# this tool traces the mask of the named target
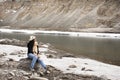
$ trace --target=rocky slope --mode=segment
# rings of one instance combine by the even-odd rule
[[[70,31],[76,31],[95,32],[120,32],[120,0],[21,0],[13,1],[13,2],[9,0],[10,1],[0,2],[0,25],[3,26],[3,25],[6,26],[8,27],[7,28],[11,28],[30,29],[34,29],[51,30]],[[10,27],[7,26],[12,26]]]
[[[29,66],[31,62],[32,61],[28,59],[27,56],[24,58],[23,55],[26,55],[26,49],[21,48],[20,50],[20,46],[15,46],[18,48],[16,48],[17,50],[12,50],[12,48],[10,47],[8,48],[11,48],[10,54],[8,58],[7,56],[9,53],[5,53],[9,50],[3,50],[0,48],[0,80],[110,80],[108,79],[107,79],[105,75],[103,76],[98,77],[93,75],[87,75],[77,74],[69,73],[65,73],[62,71],[50,65],[47,65],[48,69],[51,72],[48,74],[43,74],[44,71],[42,67],[40,67],[37,63],[35,66],[35,72],[30,71]],[[44,52],[46,56],[50,59],[55,59],[62,58],[59,56],[63,56],[64,55],[60,55],[58,54],[63,53],[63,51],[55,49],[53,46],[49,45],[48,44],[49,48],[48,46],[49,51],[45,52],[47,51]],[[0,47],[1,45],[2,44],[9,44],[9,45],[11,44],[18,45],[22,43],[22,44],[27,42],[24,41],[14,40],[3,39],[5,40],[1,39],[3,40],[0,40]],[[93,71],[89,69],[89,71],[87,68],[83,67],[80,71],[82,72],[86,71],[87,72],[91,72]],[[70,70],[69,68],[73,69],[77,67],[77,66],[71,63],[72,64],[68,67],[68,71]],[[16,57],[21,59],[16,61]],[[40,46],[44,48],[46,46]],[[10,59],[10,56],[14,56],[12,57]],[[67,55],[70,57],[70,55],[66,54]],[[88,65],[87,62],[86,65]],[[26,45],[21,45],[24,46]],[[15,49],[15,47],[13,48]],[[52,51],[53,50],[55,51]]]

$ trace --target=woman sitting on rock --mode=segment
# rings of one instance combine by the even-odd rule
[[[40,63],[45,70],[45,73],[49,72],[47,70],[47,68],[43,61],[41,60],[40,59],[38,53],[39,55],[39,49],[37,41],[36,42],[36,37],[34,36],[30,36],[30,37],[29,41],[27,45],[28,49],[28,55],[27,53],[28,57],[28,58],[32,59],[31,65],[30,66],[30,70],[33,71],[34,71],[34,67],[37,61],[38,61],[39,65]]]

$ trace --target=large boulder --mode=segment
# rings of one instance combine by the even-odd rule
[[[30,69],[31,59],[27,58],[22,58],[24,59],[21,59],[19,64],[17,68],[20,69],[24,70],[25,71],[30,71]],[[41,67],[39,63],[37,62],[35,65],[35,70],[39,70]]]

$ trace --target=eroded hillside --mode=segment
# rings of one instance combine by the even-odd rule
[[[12,26],[7,28],[33,29],[51,30],[70,31],[76,31],[95,32],[120,32],[120,0],[20,0],[18,1],[10,1],[0,2],[0,23],[1,27],[4,26]]]

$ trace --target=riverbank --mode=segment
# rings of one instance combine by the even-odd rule
[[[103,77],[106,80],[119,80],[120,76],[120,67],[118,66],[107,64],[97,61],[86,58],[78,58],[73,55],[63,52],[65,51],[58,50],[53,47],[49,44],[41,44],[40,51],[42,55],[41,54],[41,59],[43,59],[46,64],[50,66],[50,69],[51,73],[43,76],[44,77],[50,80],[61,80],[59,79],[66,80],[80,80],[78,79],[85,80],[103,80]],[[26,63],[24,59],[24,61],[21,61],[21,60],[26,58],[27,49],[26,47],[22,47],[13,45],[8,45],[0,44],[0,53],[1,71],[3,72],[7,71],[6,76],[7,74],[8,73],[13,75],[13,77],[16,73],[20,74],[22,70],[24,72],[21,74],[24,74],[28,76],[27,79],[31,76],[29,70],[28,72],[26,68],[18,68],[20,64],[25,63]],[[64,55],[59,55],[62,53],[64,53]],[[4,73],[0,73],[1,75]],[[12,73],[9,72],[12,71]],[[14,62],[14,66],[13,64]],[[23,77],[25,77],[24,75]],[[37,75],[38,77],[38,74]]]

